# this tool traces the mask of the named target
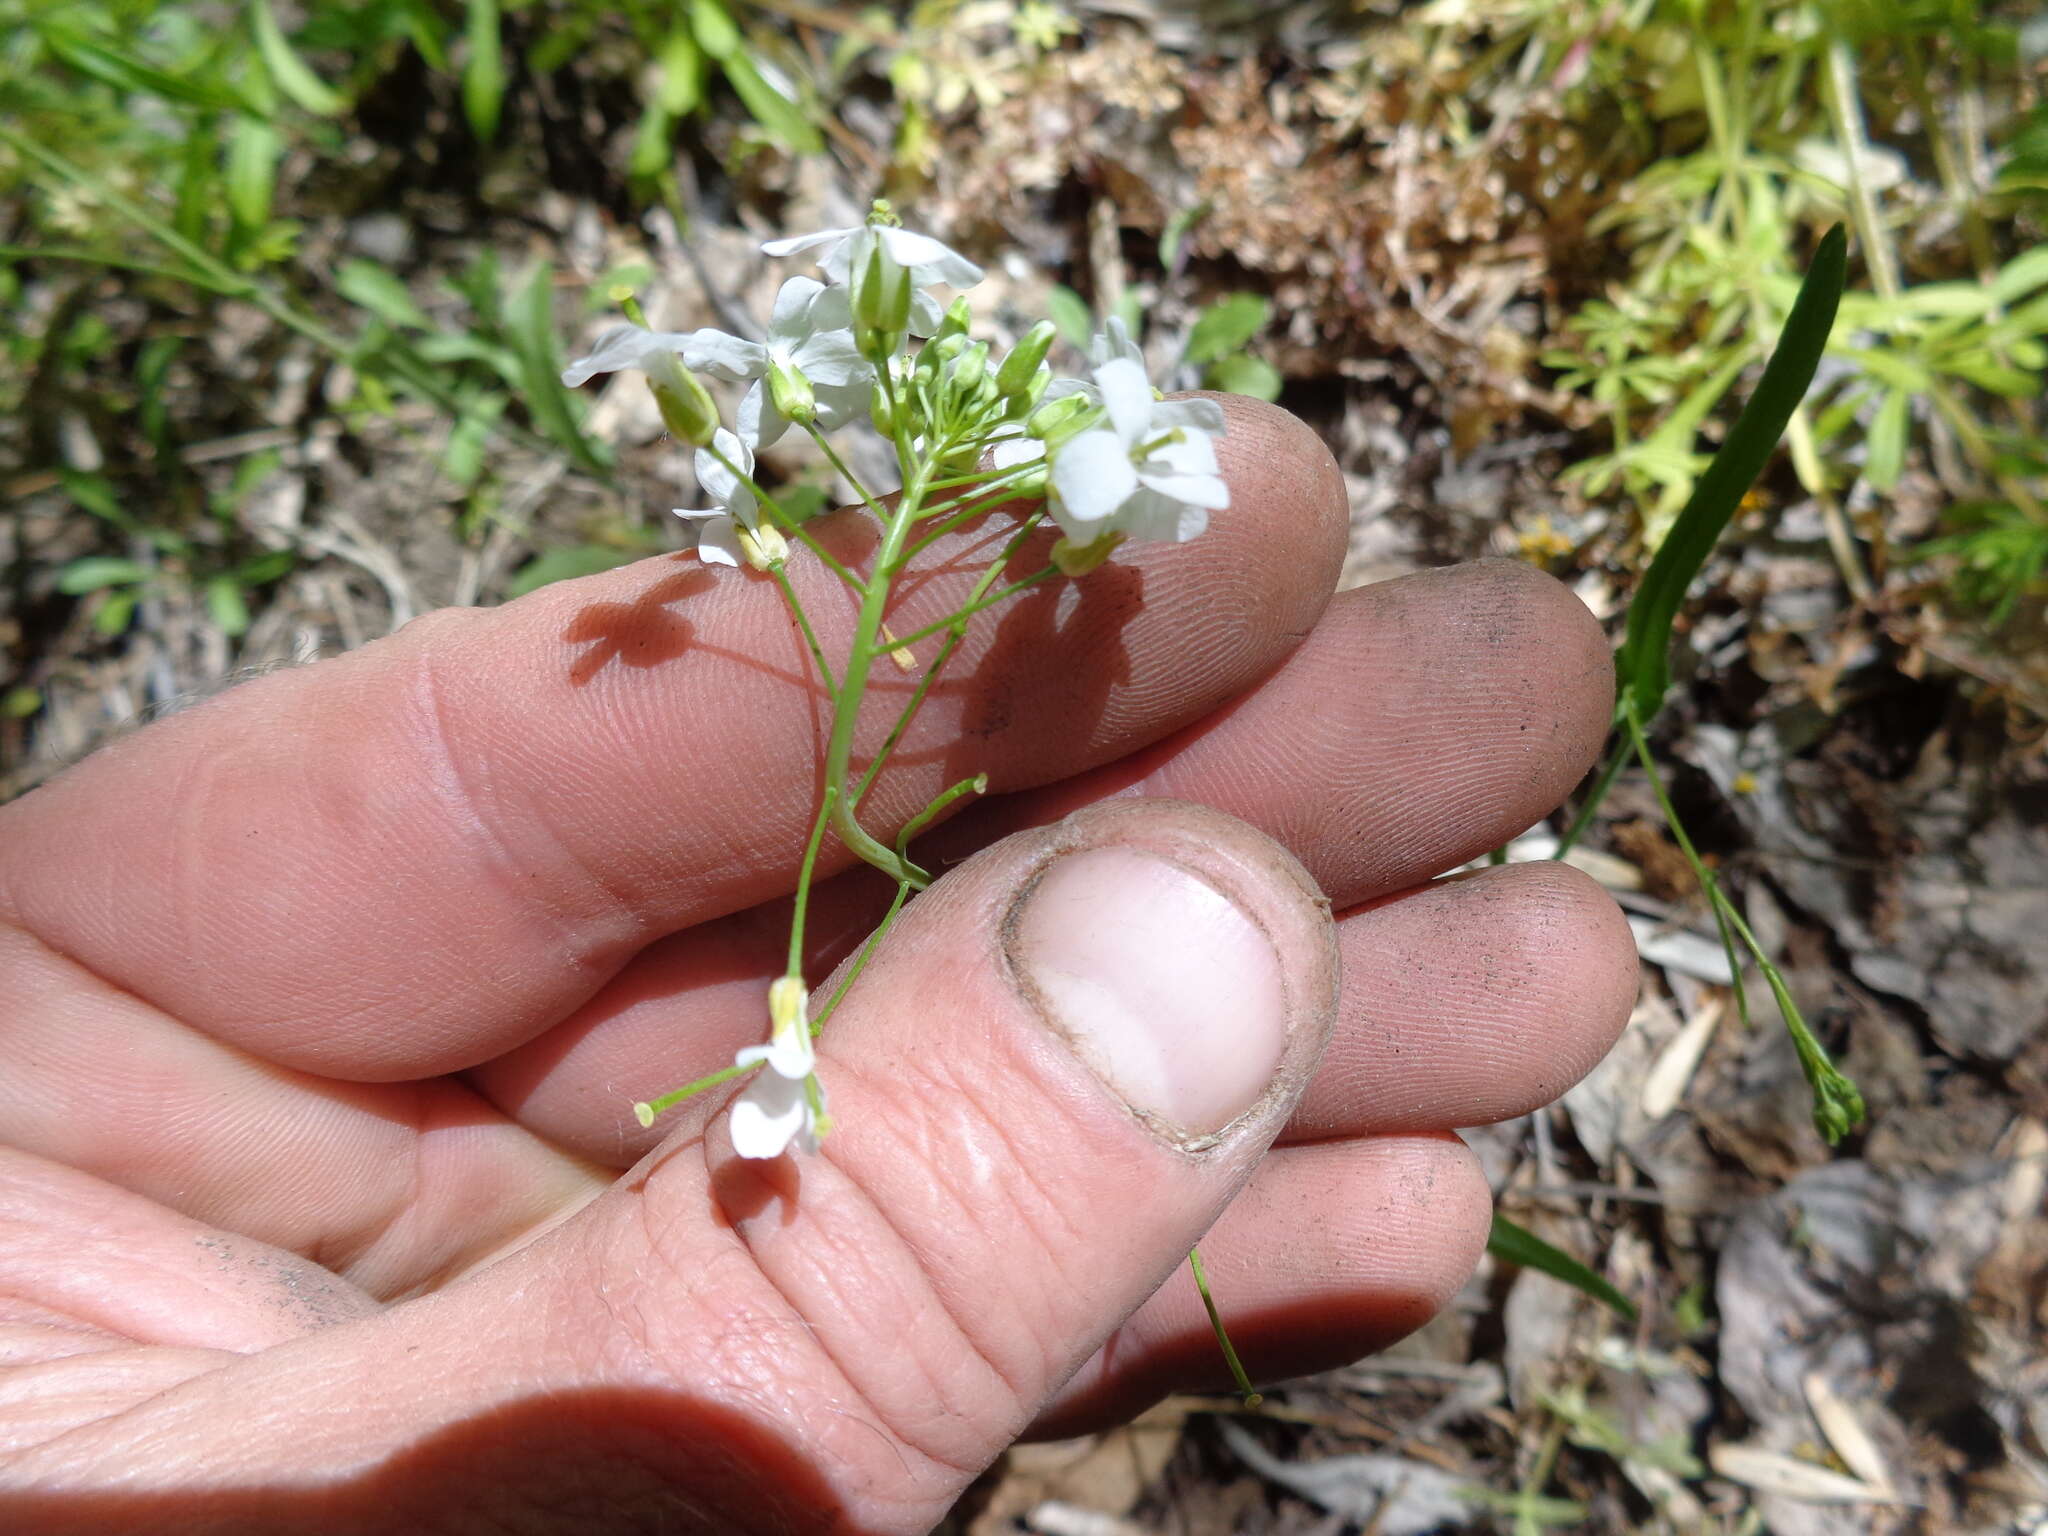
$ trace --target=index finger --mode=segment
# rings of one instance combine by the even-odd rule
[[[814,810],[829,713],[777,590],[767,579],[669,556],[542,590],[496,611],[445,610],[349,657],[257,680],[124,740],[0,812],[0,916],[109,981],[218,1038],[303,1070],[372,1081],[436,1074],[491,1058],[562,1018],[650,940],[788,890]],[[1218,454],[1235,501],[1200,540],[1139,548],[1083,580],[1048,582],[977,624],[861,810],[869,830],[888,836],[946,785],[985,770],[998,790],[1040,785],[1121,756],[1202,717],[1270,672],[1313,626],[1333,588],[1347,525],[1341,476],[1320,440],[1285,413],[1232,396]],[[901,585],[897,633],[946,617],[996,548],[995,531],[970,530],[945,541]],[[789,570],[831,656],[842,654],[853,616],[844,590],[814,559],[797,557]],[[883,664],[860,740],[872,752],[914,680]],[[845,512],[812,526],[842,560],[857,565],[873,545],[872,521]]]

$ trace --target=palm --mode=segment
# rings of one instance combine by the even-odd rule
[[[786,895],[811,809],[818,711],[772,587],[654,560],[486,613],[438,614],[356,657],[253,684],[122,744],[0,813],[0,992],[11,999],[0,1107],[8,1285],[0,1332],[40,1389],[0,1416],[18,1467],[125,1444],[122,1414],[191,1413],[232,1437],[235,1409],[201,1406],[214,1382],[361,1373],[413,1350],[445,1424],[512,1379],[556,1379],[564,1336],[660,1385],[768,1368],[844,1382],[892,1434],[830,1451],[898,1477],[907,1445],[945,1467],[983,1461],[1024,1418],[1066,1426],[1125,1409],[1211,1362],[1187,1294],[1169,1285],[1123,1325],[1121,1348],[1075,1370],[1020,1321],[970,1341],[999,1382],[943,1446],[895,1432],[893,1364],[850,1366],[818,1317],[735,1360],[702,1345],[705,1310],[783,1307],[797,1236],[750,1225],[777,1188],[718,1159],[707,1102],[643,1134],[626,1109],[761,1038],[766,981],[781,968]],[[889,830],[943,785],[985,768],[1007,792],[939,833],[941,861],[1128,789],[1216,805],[1291,847],[1337,906],[1345,974],[1367,974],[1284,1138],[1204,1246],[1233,1297],[1241,1344],[1268,1375],[1348,1358],[1418,1323],[1463,1278],[1484,1228],[1486,1192],[1450,1128],[1526,1111],[1590,1066],[1627,1009],[1634,961],[1618,919],[1569,871],[1510,870],[1389,900],[1519,831],[1563,796],[1600,742],[1610,686],[1600,636],[1562,591],[1512,567],[1432,575],[1327,600],[1344,531],[1341,488],[1320,446],[1276,414],[1241,408],[1225,445],[1239,510],[1207,538],[1024,600],[967,646],[863,812]],[[843,1127],[804,1179],[803,1217],[843,1239],[879,1210],[886,1224],[853,1251],[903,1244],[927,1278],[960,1257],[1030,1277],[1032,1236],[932,1208],[931,1082],[915,1059],[835,1085]],[[863,992],[931,966],[937,1019],[982,1006],[945,968],[971,937],[943,905],[899,934]],[[824,887],[812,914],[811,968],[821,978],[873,923],[883,891],[853,872]],[[904,625],[946,612],[961,583],[942,552],[906,597]],[[969,1162],[1016,1153],[991,1126],[938,1149]],[[794,1409],[782,1426],[800,1452],[844,1437]],[[511,1341],[457,1317],[527,1318]],[[1097,1340],[1105,1323],[1081,1312],[1054,1329]],[[864,535],[851,521],[831,535],[858,560]],[[814,572],[811,612],[840,612]],[[667,1134],[668,1153],[612,1181]],[[446,1310],[390,1306],[435,1291]],[[1268,1276],[1265,1254],[1306,1256]],[[868,1028],[849,1006],[849,1051]]]

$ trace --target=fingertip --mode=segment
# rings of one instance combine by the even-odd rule
[[[1575,779],[1593,765],[1612,725],[1615,681],[1612,647],[1602,626],[1578,595],[1557,578],[1515,559],[1487,559],[1469,566],[1474,618],[1495,624],[1521,640],[1532,684],[1553,715],[1559,760],[1573,766]]]

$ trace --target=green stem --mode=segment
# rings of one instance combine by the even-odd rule
[[[907,565],[936,542],[972,520],[1018,499],[1014,484],[998,483],[990,493],[968,502],[931,529],[905,552],[904,559]],[[1008,472],[1006,478],[1020,482],[1026,477],[1021,468]]]
[[[928,874],[877,841],[857,822],[852,795],[845,793],[859,711],[878,650],[878,640],[890,594],[891,579],[925,490],[926,466],[917,467],[886,524],[883,540],[871,567],[837,697],[825,769],[825,784],[842,790],[833,808],[832,825],[843,843],[860,858],[920,890],[930,883]],[[887,647],[893,650],[907,642],[895,640]]]
[[[808,905],[816,861],[831,814],[839,798],[837,784],[828,782],[822,792],[820,805],[800,868],[795,894],[788,955],[787,974],[801,980],[804,937]]]
[[[844,583],[856,592],[864,591],[864,584],[841,562],[829,553],[804,526],[788,516],[773,496],[763,489],[750,473],[742,469],[713,442],[704,445],[706,451],[754,495],[761,509],[767,512],[778,528],[796,537],[815,556]]]
[[[659,1097],[655,1100],[636,1103],[632,1108],[642,1127],[651,1126],[655,1118],[677,1104],[699,1093],[734,1079],[753,1068],[734,1065],[719,1070]]]
[[[1826,106],[1845,160],[1851,216],[1863,243],[1865,261],[1879,297],[1894,302],[1899,294],[1897,267],[1889,240],[1879,218],[1874,198],[1863,174],[1863,158],[1868,146],[1848,47],[1838,39],[1828,43],[1821,75]],[[1930,133],[1939,132],[1939,124],[1928,124]]]
[[[805,423],[807,431],[833,468],[853,489],[857,497],[880,522],[886,524],[889,516],[851,467],[847,464],[813,421]]]
[[[1733,985],[1740,1001],[1742,993],[1741,971],[1726,932],[1731,927],[1758,967],[1777,1002],[1813,1096],[1813,1116],[1816,1129],[1831,1146],[1865,1119],[1865,1106],[1856,1084],[1836,1067],[1825,1048],[1812,1033],[1775,966],[1764,953],[1755,936],[1697,852],[1663,786],[1641,724],[1632,705],[1623,704],[1623,724],[1645,770],[1662,815],[1724,929],[1724,945],[1728,945]]]
[[[813,1012],[811,1020],[812,1033],[816,1035],[846,996],[893,924],[912,891],[911,883],[899,881],[894,897],[881,922],[865,942],[845,977],[823,1007]]]
[[[1038,572],[964,607],[949,618],[924,626],[908,635],[896,638],[896,646],[912,645],[1034,586],[1047,578],[1059,574],[1055,566],[1049,564]]]
[[[1263,1402],[1262,1396],[1254,1387],[1229,1337],[1209,1287],[1198,1249],[1191,1248],[1188,1255],[1190,1268],[1213,1330],[1246,1408],[1255,1408]]]
[[[965,636],[967,618],[987,589],[1043,515],[1042,510],[1029,517],[971,589],[967,607],[955,615],[939,653],[923,677],[851,796],[855,809],[863,799],[886,761],[900,741],[922,706],[936,680]]]
[[[1553,857],[1561,860],[1576,843],[1589,825],[1631,753],[1626,738],[1618,741],[1587,799],[1562,836]]]
[[[837,688],[832,671],[825,657],[820,643],[787,575],[785,563],[777,560],[770,568],[770,574],[777,583],[788,607],[798,623],[827,693],[836,694]]]
[[[907,847],[911,840],[919,834],[945,809],[965,794],[986,794],[989,779],[985,772],[951,785],[905,824],[899,833],[897,841],[897,850],[907,858]]]

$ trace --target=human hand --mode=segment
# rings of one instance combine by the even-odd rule
[[[980,768],[998,793],[918,845],[951,872],[910,906],[818,1043],[837,1127],[816,1158],[736,1159],[713,1094],[642,1133],[627,1106],[760,1040],[822,744],[804,648],[768,582],[666,558],[543,590],[500,610],[439,612],[352,656],[256,681],[118,743],[0,813],[0,1345],[0,1511],[21,1531],[921,1531],[1018,1434],[1095,1425],[1223,1373],[1182,1261],[1198,1238],[1235,1343],[1268,1379],[1352,1360],[1421,1323],[1462,1284],[1485,1239],[1489,1191],[1452,1128],[1520,1114],[1562,1093],[1609,1045],[1633,1000],[1634,949],[1612,903],[1569,868],[1522,865],[1429,884],[1549,811],[1591,763],[1612,704],[1607,645],[1568,592],[1512,564],[1429,573],[1329,598],[1346,537],[1343,488],[1325,450],[1290,417],[1237,399],[1220,449],[1234,507],[1192,544],[1140,547],[1083,580],[1029,593],[971,636],[861,813],[878,834]],[[815,893],[807,970],[820,984],[876,920],[889,887],[855,868]],[[970,529],[905,585],[899,634],[956,604],[989,534]],[[821,572],[792,565],[811,614],[847,619]],[[873,526],[848,517],[814,527],[856,561]]]

